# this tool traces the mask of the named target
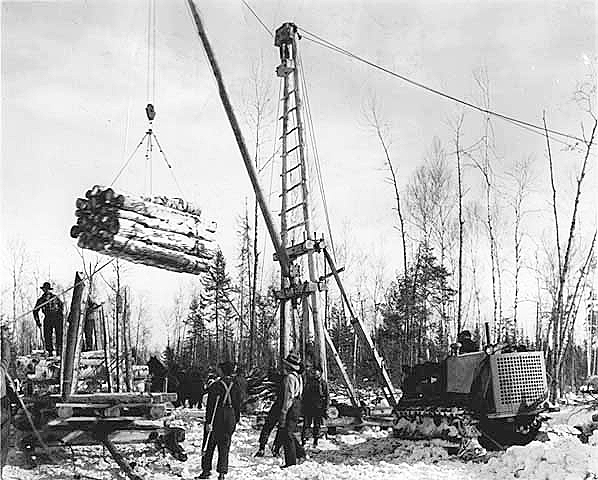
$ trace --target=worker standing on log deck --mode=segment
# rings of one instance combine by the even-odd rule
[[[234,364],[229,361],[224,361],[218,365],[222,375],[208,387],[208,394],[204,432],[204,450],[202,454],[202,473],[196,478],[205,479],[210,477],[213,455],[217,446],[218,450],[218,460],[216,469],[219,474],[219,480],[223,480],[228,470],[228,459],[232,435],[240,418],[241,400],[241,392],[237,383],[232,375],[234,371]]]
[[[48,351],[49,355],[53,355],[53,342],[52,335],[55,334],[56,340],[56,355],[61,355],[62,351],[63,321],[64,321],[63,310],[63,302],[55,295],[51,292],[52,288],[50,282],[45,282],[41,288],[44,293],[37,301],[33,313],[37,325],[40,330],[42,329],[39,317],[39,309],[44,313],[43,336],[46,350]]]

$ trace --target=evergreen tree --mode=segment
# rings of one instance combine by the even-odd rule
[[[204,313],[205,305],[202,305],[201,297],[197,295],[193,295],[190,302],[188,315],[185,322],[188,327],[188,334],[185,342],[184,361],[185,365],[189,366],[197,367],[206,363],[210,357],[211,350],[210,339],[208,334],[204,317]]]
[[[440,265],[428,245],[421,244],[414,263],[410,265],[405,275],[398,275],[387,291],[386,302],[383,308],[383,326],[380,332],[380,338],[386,361],[394,365],[393,371],[399,372],[402,364],[412,365],[425,360],[438,359],[446,354],[446,346],[442,335],[443,327],[443,303],[454,296],[455,292],[448,284],[450,275],[444,266]]]
[[[275,290],[273,286],[270,286],[264,295],[256,291],[256,322],[254,360],[253,364],[265,368],[275,365],[278,349],[278,337],[279,333],[278,310],[278,301],[275,295]]]
[[[231,326],[231,320],[233,316],[233,310],[231,305],[233,290],[232,282],[226,270],[226,262],[221,251],[218,251],[208,272],[202,279],[203,291],[201,295],[200,300],[205,319],[214,322],[215,328],[215,339],[216,343],[215,347],[217,361],[225,354],[230,358],[234,358],[233,336]]]

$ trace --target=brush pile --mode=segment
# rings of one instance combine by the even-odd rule
[[[86,192],[85,198],[77,198],[75,214],[78,223],[72,227],[70,233],[71,237],[78,239],[77,246],[130,261],[182,273],[200,274],[208,271],[210,262],[218,250],[215,240],[216,222],[203,220],[201,210],[181,199],[171,199],[164,197],[143,197],[116,192],[111,188],[97,185]]]

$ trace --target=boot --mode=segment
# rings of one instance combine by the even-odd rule
[[[225,475],[224,473],[220,473],[218,477],[218,480],[225,480]]]
[[[210,472],[208,471],[202,471],[200,475],[197,477],[195,478],[200,479],[208,479],[210,476]]]

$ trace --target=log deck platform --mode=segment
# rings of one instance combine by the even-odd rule
[[[185,461],[187,456],[179,443],[185,440],[185,429],[167,426],[164,421],[158,421],[172,411],[172,401],[176,400],[176,393],[96,393],[92,394],[71,395],[65,402],[60,395],[52,395],[51,400],[59,417],[48,421],[40,430],[40,435],[47,445],[56,447],[94,445],[104,445],[124,474],[132,480],[143,480],[133,470],[131,466],[117,449],[115,444],[129,444],[150,443],[163,450],[168,450],[176,460]],[[33,432],[25,432],[19,444],[31,462],[30,454],[39,444]]]

